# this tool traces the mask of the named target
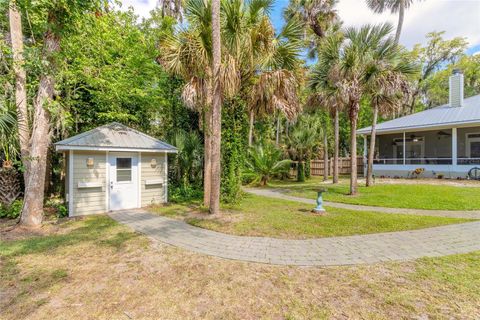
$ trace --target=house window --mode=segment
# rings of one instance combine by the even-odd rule
[[[117,182],[128,182],[132,181],[132,158],[116,158],[116,170]]]

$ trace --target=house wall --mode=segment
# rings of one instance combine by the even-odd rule
[[[154,204],[163,203],[167,202],[167,185],[168,181],[167,172],[167,158],[166,153],[142,153],[140,162],[141,168],[141,176],[140,180],[141,194],[141,205],[142,207]],[[152,166],[151,161],[156,158],[156,166]]]
[[[72,187],[73,197],[73,212],[70,213],[70,216],[101,213],[106,212],[106,187],[105,189],[107,173],[106,172],[106,152],[86,151],[73,151],[73,183]],[[101,186],[95,187],[81,188],[77,187],[79,182],[84,182],[101,184]],[[93,158],[94,164],[90,167],[87,166],[87,158]]]

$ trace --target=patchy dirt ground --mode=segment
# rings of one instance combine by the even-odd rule
[[[15,241],[0,239],[0,319],[324,319],[393,319],[406,318],[413,319],[444,318],[475,319],[480,317],[480,253],[402,263],[393,263],[362,266],[321,268],[283,267],[232,261],[196,254],[159,243],[154,243],[103,216],[98,216],[79,221],[61,223],[43,235],[28,236]]]

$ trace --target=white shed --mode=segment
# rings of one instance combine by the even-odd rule
[[[176,153],[178,149],[166,143],[119,123],[114,122],[55,143],[56,151],[64,153],[66,164],[66,192],[65,196],[68,204],[69,216],[74,216],[101,213],[110,211],[137,208],[157,203],[165,203],[168,199],[168,153]]]

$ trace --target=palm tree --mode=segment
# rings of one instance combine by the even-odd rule
[[[248,156],[249,154],[246,164],[246,169],[245,176],[253,179],[253,182],[258,182],[261,186],[265,186],[270,178],[277,175],[288,173],[291,162],[289,159],[281,160],[281,151],[271,144],[260,145],[249,147]]]
[[[246,89],[249,91],[248,103],[249,115],[249,147],[253,142],[253,130],[255,117],[263,117],[269,115],[277,114],[277,137],[280,130],[280,118],[282,115],[291,121],[298,115],[301,110],[297,92],[301,76],[301,64],[300,57],[302,46],[301,39],[302,27],[298,20],[292,19],[287,22],[278,35],[273,35],[273,28],[270,24],[271,32],[265,32],[265,29],[258,30],[259,35],[263,33],[272,35],[267,39],[264,34],[259,45],[265,49],[261,50],[254,56],[246,60],[252,62],[249,67],[250,73],[250,80],[254,84]]]
[[[334,85],[338,87],[345,99],[350,122],[351,133],[350,138],[351,167],[350,190],[351,195],[357,194],[357,146],[356,135],[358,119],[358,115],[360,108],[360,101],[367,91],[369,73],[375,61],[381,61],[381,59],[390,52],[384,50],[386,44],[389,40],[389,35],[392,30],[391,25],[387,24],[374,26],[368,25],[364,26],[359,29],[351,28],[347,28],[344,32],[344,38],[334,35],[329,38],[322,46],[319,52],[319,64],[323,66],[331,66],[330,72]]]
[[[334,7],[338,1],[336,0],[290,0],[289,4],[284,12],[285,17],[287,21],[293,18],[301,20],[317,37],[322,38],[326,37],[326,31],[338,18]]]
[[[402,29],[404,19],[405,11],[413,4],[414,0],[366,0],[368,7],[376,13],[382,13],[386,11],[386,10],[390,10],[392,14],[398,13],[399,17],[398,16],[398,21],[395,38],[395,43],[398,44],[400,37]]]
[[[305,116],[300,118],[290,132],[287,138],[288,144],[287,148],[292,158],[296,159],[298,161],[297,170],[297,181],[302,182],[305,180],[305,161],[310,158],[318,144],[320,139],[325,132],[319,124],[318,120],[313,116]]]
[[[255,116],[262,116],[274,114],[276,112],[283,114],[287,119],[292,120],[297,116],[301,109],[298,99],[297,93],[298,81],[294,73],[288,70],[280,69],[281,70],[268,71],[264,72],[257,77],[256,82],[251,90],[249,102],[250,115],[249,130],[249,143],[251,146],[253,139],[253,128]]]
[[[4,159],[2,165],[4,167],[12,167],[12,159],[18,155],[18,151],[16,131],[17,123],[15,116],[15,112],[7,108],[2,104],[0,104],[0,141],[2,141],[2,147],[1,151],[3,154]]]
[[[183,78],[186,83],[183,88],[182,98],[186,105],[202,114],[203,121],[204,143],[204,206],[210,206],[211,195],[212,161],[211,157],[213,125],[212,120],[212,112],[214,80],[213,63],[212,22],[212,2],[202,0],[188,0],[185,7],[185,17],[188,23],[188,27],[179,29],[178,31],[162,40],[160,46],[161,51],[156,60],[163,65],[167,71]],[[222,87],[216,87],[227,97],[233,96],[239,90],[240,78],[238,70],[238,60],[234,59],[232,53],[235,49],[224,44],[225,50],[221,56],[224,63],[220,66],[220,72],[216,74],[222,78]],[[243,32],[241,29],[236,31]]]
[[[290,118],[300,110],[296,93],[298,77],[293,66],[300,65],[298,58],[301,52],[301,41],[288,41],[302,34],[298,22],[290,21],[279,35],[275,35],[273,27],[268,16],[274,0],[248,1],[236,0],[221,2],[221,29],[222,61],[220,72],[223,97],[228,100],[241,90],[248,101],[249,109],[260,114],[265,110],[280,110]],[[182,97],[187,106],[193,108],[203,114],[204,138],[204,203],[207,207],[210,201],[211,155],[210,146],[212,126],[210,121],[211,117],[213,95],[212,48],[212,35],[211,30],[212,10],[210,1],[198,0],[188,0],[185,5],[185,17],[189,25],[162,40],[160,47],[161,51],[157,60],[170,72],[183,78],[186,83],[183,89]],[[253,112],[251,116],[253,124]]]
[[[309,95],[308,104],[311,107],[315,108],[321,106],[329,111],[333,119],[334,125],[334,146],[333,169],[332,175],[334,184],[338,183],[339,179],[338,159],[339,157],[339,116],[345,106],[345,103],[343,93],[340,87],[336,85],[338,80],[338,75],[334,73],[339,71],[338,66],[327,64],[321,62],[315,65],[308,78],[308,86],[312,93]],[[333,45],[330,43],[340,41],[340,35],[337,34],[328,39],[326,45]]]
[[[373,181],[373,161],[376,139],[376,127],[378,115],[387,116],[399,110],[403,104],[405,96],[409,94],[409,77],[416,74],[418,69],[415,64],[409,61],[407,57],[400,51],[398,45],[391,40],[387,40],[384,44],[381,54],[374,56],[367,79],[368,83],[367,88],[367,92],[370,97],[371,105],[373,112],[367,167],[367,172],[366,187],[372,185]]]
[[[220,182],[221,178],[220,174],[221,148],[221,118],[222,96],[222,84],[220,72],[221,58],[221,43],[220,20],[220,0],[212,0],[212,50],[213,54],[212,61],[212,72],[213,78],[212,97],[212,136],[211,155],[212,167],[211,171],[212,179],[211,177],[210,212],[212,214],[218,214],[220,209]]]

